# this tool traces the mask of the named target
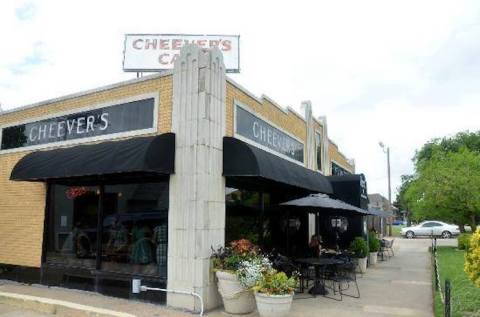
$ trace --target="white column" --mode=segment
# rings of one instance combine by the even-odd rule
[[[313,118],[312,113],[312,106],[310,101],[303,101],[301,106],[304,110],[305,114],[306,128],[305,156],[305,166],[312,170],[316,170],[316,153],[315,134]]]
[[[176,133],[175,158],[175,174],[170,176],[169,238],[168,257],[168,288],[196,292],[203,297],[206,309],[214,308],[221,303],[210,266],[211,247],[224,246],[225,214],[225,179],[222,175],[223,157],[223,138],[225,134],[225,101],[226,89],[225,68],[222,55],[218,49],[206,50],[193,45],[183,47],[174,67],[173,85],[172,132]],[[199,310],[199,301],[190,296],[175,294],[167,294],[167,305],[193,310]]]
[[[318,117],[318,119],[322,124],[323,129],[322,133],[322,137],[323,153],[322,166],[323,174],[327,176],[331,175],[332,171],[331,170],[331,164],[329,152],[329,140],[328,136],[327,117],[325,116],[320,116],[322,117]]]

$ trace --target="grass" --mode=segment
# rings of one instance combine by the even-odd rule
[[[458,250],[454,247],[441,246],[437,247],[441,286],[444,292],[446,278],[450,279],[452,287],[451,298],[452,316],[480,316],[480,288],[476,287],[468,278],[463,270],[464,266],[464,251]],[[443,311],[444,310],[438,290],[435,294],[434,306],[435,310],[435,316],[444,316]]]
[[[397,225],[392,225],[392,236],[396,237],[400,237],[401,235],[401,229],[405,226]]]

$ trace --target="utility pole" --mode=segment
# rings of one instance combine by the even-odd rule
[[[391,190],[391,180],[390,161],[390,148],[383,143],[384,142],[379,142],[380,146],[387,155],[387,164],[388,184],[388,191],[389,211],[392,211]],[[389,237],[390,236],[392,236],[392,221],[390,220],[388,224]]]
[[[391,212],[392,210],[391,189],[391,182],[390,155],[390,150],[388,146],[387,148],[387,162],[388,180],[388,194],[389,206]],[[392,236],[392,223],[391,218],[388,225],[389,229],[389,236]]]

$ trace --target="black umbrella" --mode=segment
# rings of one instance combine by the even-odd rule
[[[333,199],[325,194],[311,194],[311,195],[301,198],[285,202],[280,204],[286,206],[306,207],[315,208],[321,208],[346,211],[347,213],[354,214],[367,215],[372,214],[368,211],[360,208],[347,203],[340,200]]]

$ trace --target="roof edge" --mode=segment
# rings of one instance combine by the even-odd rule
[[[129,85],[159,78],[168,76],[173,74],[173,70],[168,70],[161,73],[149,75],[142,77],[119,82],[112,84],[103,86],[66,95],[50,99],[23,106],[16,107],[11,109],[4,110],[0,112],[0,117],[9,114],[38,107],[44,106],[59,102],[65,101],[71,99],[80,97],[121,87]]]

